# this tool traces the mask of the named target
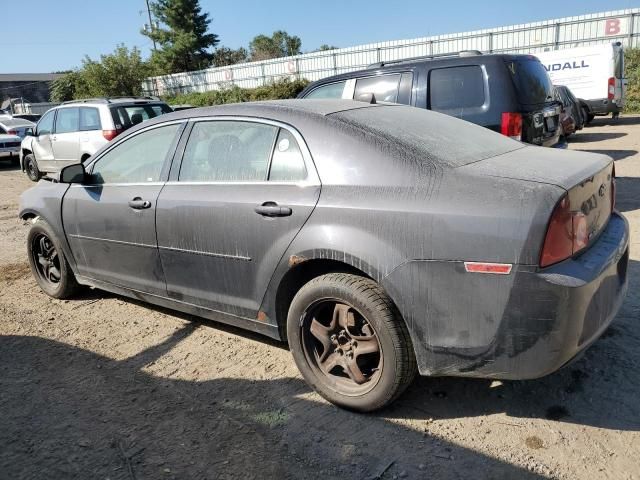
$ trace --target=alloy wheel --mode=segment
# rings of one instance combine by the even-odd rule
[[[383,358],[381,344],[372,326],[360,312],[352,306],[336,299],[324,299],[310,306],[303,316],[301,324],[301,339],[306,360],[321,381],[338,393],[352,396],[361,395],[368,392],[378,383],[383,367]]]

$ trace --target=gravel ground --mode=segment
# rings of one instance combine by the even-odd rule
[[[629,294],[613,326],[578,362],[548,377],[536,381],[504,382],[449,378],[419,378],[392,407],[374,415],[355,415],[332,407],[305,386],[285,346],[246,332],[97,291],[89,291],[73,301],[54,301],[40,292],[30,274],[25,255],[26,227],[15,218],[19,193],[31,185],[23,174],[0,163],[0,432],[0,479],[94,479],[369,478],[481,478],[502,479],[539,478],[640,479],[640,243],[640,117],[624,117],[616,122],[603,118],[576,135],[569,148],[602,152],[616,158],[620,209],[632,223],[632,240]]]

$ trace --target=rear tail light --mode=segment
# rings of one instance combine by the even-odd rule
[[[503,112],[501,119],[501,133],[504,135],[517,140],[521,140],[522,132],[522,115],[519,113]]]
[[[615,96],[615,77],[610,77],[608,80],[608,98],[609,100],[613,100]]]
[[[615,164],[613,164],[612,172],[611,177],[611,186],[610,190],[611,192],[611,211],[613,212],[615,208],[616,198],[616,181]]]
[[[587,218],[582,212],[571,212],[569,199],[566,194],[558,203],[554,209],[548,226],[540,260],[540,266],[545,267],[567,259],[587,246],[589,241]]]
[[[117,136],[120,132],[121,131],[115,130],[102,130],[103,137],[107,140],[110,141]]]
[[[6,132],[8,133],[6,134],[11,135],[18,135],[18,132],[14,130],[10,130]]]

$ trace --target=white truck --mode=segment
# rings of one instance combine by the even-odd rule
[[[619,42],[609,44],[550,51],[535,54],[548,72],[553,84],[567,86],[577,98],[584,100],[583,107],[589,121],[596,115],[607,115],[611,113],[614,118],[618,116],[624,105],[626,82],[624,75],[624,58],[623,45]]]

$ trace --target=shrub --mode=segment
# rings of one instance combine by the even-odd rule
[[[290,80],[286,78],[263,86],[248,89],[239,87],[235,85],[223,89],[204,92],[195,92],[175,95],[173,96],[165,96],[164,100],[171,105],[188,104],[198,107],[252,101],[283,99],[294,98],[310,83],[306,80],[302,79]]]
[[[625,50],[625,76],[628,82],[626,93],[625,112],[630,113],[640,113],[640,48],[629,48]]]

